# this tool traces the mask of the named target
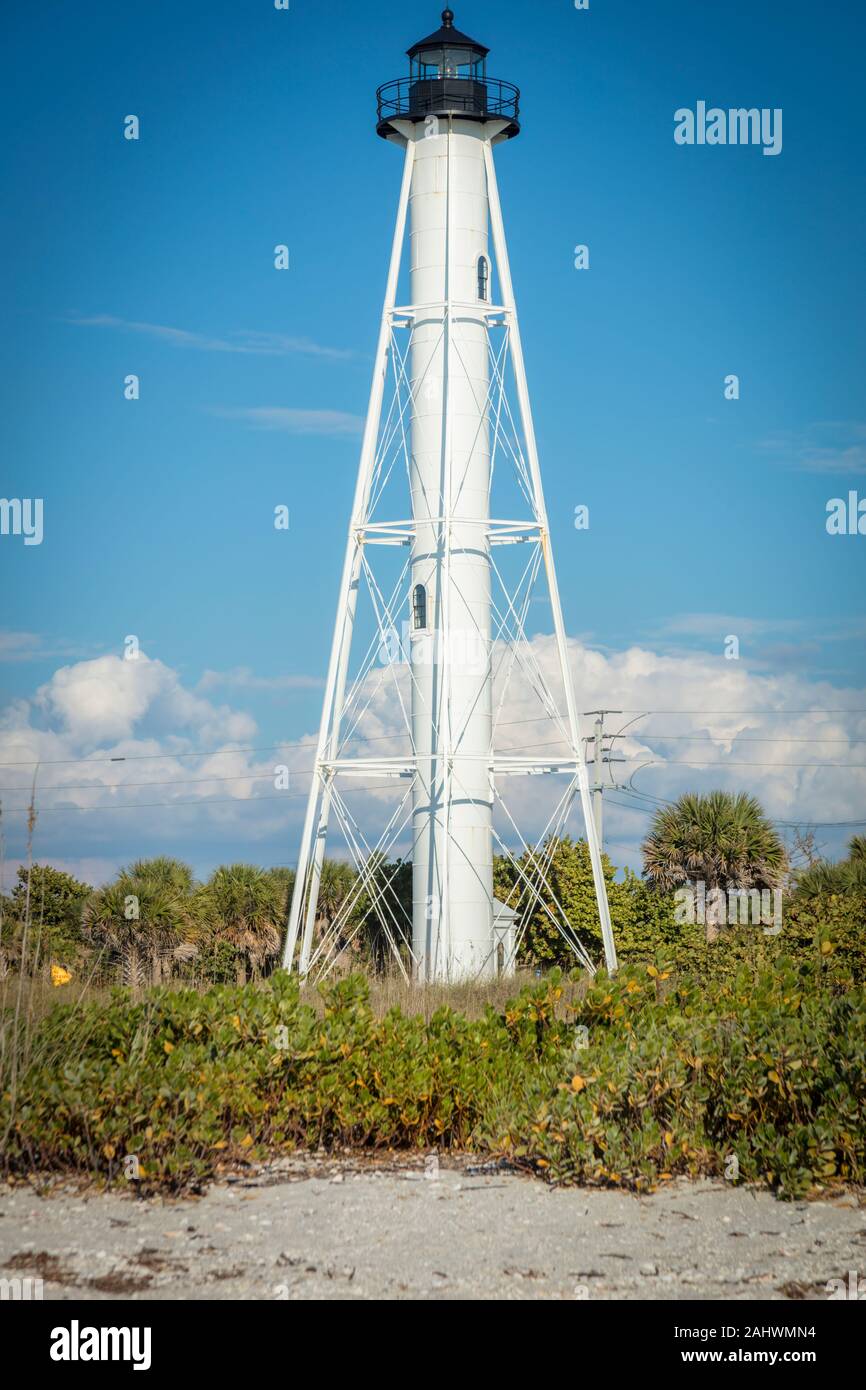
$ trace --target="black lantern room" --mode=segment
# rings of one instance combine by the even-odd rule
[[[486,59],[490,49],[472,40],[454,27],[454,12],[447,8],[442,15],[442,27],[435,33],[415,44],[408,51],[412,81],[458,80],[483,82],[486,75]]]
[[[512,84],[487,77],[488,48],[454,27],[454,11],[446,8],[442,14],[442,25],[438,30],[409,48],[410,76],[385,85],[377,92],[379,115],[378,133],[387,138],[393,131],[392,120],[424,121],[431,116],[455,116],[472,120],[505,119],[508,123],[505,133],[509,137],[519,133],[519,90]]]

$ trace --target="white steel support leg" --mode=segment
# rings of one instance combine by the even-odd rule
[[[521,418],[540,532],[572,743],[601,927],[607,969],[612,973],[618,966],[600,850],[591,800],[578,715],[575,700],[559,593],[552,557],[551,544],[519,326],[491,143],[484,143],[492,232],[503,305],[507,312],[511,353]]]
[[[329,785],[319,789],[321,764],[336,753],[357,596],[363,529],[367,517],[388,364],[388,353],[405,233],[415,149],[411,141],[407,146],[378,344],[340,590],[315,766],[312,775],[282,963],[285,970],[292,967],[304,898],[308,900],[301,960],[302,975],[308,966],[329,815],[331,794]],[[314,839],[314,820],[321,789],[321,808]]]

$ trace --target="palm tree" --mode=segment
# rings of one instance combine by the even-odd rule
[[[866,836],[860,835],[854,835],[849,843],[849,859],[853,862],[866,862]]]
[[[190,866],[178,859],[167,856],[158,856],[148,860],[137,860],[125,871],[130,877],[146,878],[176,892],[180,896],[188,896],[192,894],[195,885],[193,872]]]
[[[256,866],[241,863],[217,868],[197,896],[204,928],[217,938],[230,944],[235,953],[237,983],[246,984],[250,970],[254,979],[259,979],[279,950],[285,913],[285,894],[283,884],[269,872]]]
[[[82,930],[95,944],[120,957],[123,983],[136,991],[149,979],[156,984],[161,981],[164,960],[183,947],[188,938],[192,920],[190,900],[157,878],[123,869],[115,881],[95,893],[85,903],[82,913]]]
[[[407,966],[412,935],[412,863],[400,860],[389,862],[378,852],[369,857],[365,869],[366,887],[357,900],[350,915],[351,927],[360,926],[356,938],[359,949],[365,953],[372,968],[380,973],[393,963],[393,952],[397,950]]]
[[[269,876],[277,887],[280,896],[281,910],[281,917],[285,922],[287,918],[296,876],[295,871],[287,866],[276,866],[267,871]]]
[[[314,927],[314,937],[319,941],[340,916],[341,920],[337,941],[337,950],[342,949],[356,924],[357,906],[357,893],[352,897],[351,911],[345,911],[347,900],[356,888],[357,875],[351,865],[343,861],[323,858],[319,876]],[[285,869],[270,870],[274,876],[287,875],[291,879],[286,896],[286,919],[298,886],[294,871]],[[305,923],[305,902],[300,921],[300,931],[303,936]]]
[[[317,920],[328,927],[336,920],[345,900],[355,884],[357,875],[351,866],[344,862],[325,858],[323,861],[318,895]]]
[[[795,875],[795,890],[800,896],[808,897],[839,893],[844,891],[845,886],[843,865],[831,863],[827,861],[819,861],[799,871]]]
[[[167,965],[170,973],[173,962],[188,961],[196,956],[197,950],[194,939],[196,934],[196,901],[194,897],[195,883],[193,871],[189,865],[179,859],[168,856],[158,856],[151,859],[135,861],[126,871],[129,877],[147,882],[177,901],[184,928],[183,939],[173,946],[162,946],[154,952],[153,971],[154,983],[161,983]]]
[[[853,836],[849,843],[847,859],[837,863],[822,860],[798,872],[795,879],[795,889],[800,896],[808,897],[829,894],[859,893],[866,892],[866,836]]]
[[[663,891],[669,891],[692,881],[703,881],[708,889],[771,889],[779,886],[787,870],[787,857],[781,838],[756,799],[744,793],[735,794],[719,791],[707,795],[685,794],[674,804],[657,811],[643,846],[644,874],[651,885]],[[707,942],[718,936],[717,928],[707,922]]]

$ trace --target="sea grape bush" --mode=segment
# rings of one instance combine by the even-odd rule
[[[178,1190],[204,1182],[227,1165],[282,1155],[300,1148],[467,1149],[507,1158],[554,1181],[652,1188],[678,1174],[725,1174],[735,1154],[740,1180],[763,1182],[788,1197],[866,1178],[866,993],[818,964],[775,958],[771,969],[745,960],[710,981],[674,971],[662,961],[626,967],[614,981],[603,975],[576,989],[556,970],[497,1012],[472,1021],[445,1007],[428,1021],[396,1011],[375,1018],[364,979],[353,976],[323,989],[323,1010],[302,1001],[297,981],[279,971],[265,983],[191,991],[154,990],[138,1001],[118,990],[109,1002],[57,1007],[43,1020],[15,1089],[0,1096],[0,1137],[8,1175],[56,1169],[119,1182],[132,1172],[143,1190]]]
[[[664,971],[652,966],[612,983],[601,981],[588,992],[580,1014],[593,1040],[570,1079],[564,1077],[533,1114],[523,1111],[506,1140],[519,1153],[524,1151],[555,1180],[624,1184],[645,1190],[678,1174],[724,1176],[733,1155],[740,1180],[765,1183],[790,1197],[841,1181],[862,1182],[864,1174],[864,1117],[866,1110],[866,996],[861,988],[841,992],[815,980],[813,973],[781,960],[776,970],[756,975],[746,964],[714,987],[683,978],[665,993]]]

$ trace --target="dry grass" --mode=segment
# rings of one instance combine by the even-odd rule
[[[0,1018],[19,1004],[19,1013],[28,1016],[35,1026],[58,1003],[75,1005],[110,999],[110,986],[94,984],[84,976],[63,987],[53,987],[47,971],[34,975],[10,974],[0,982]]]
[[[396,1007],[407,1015],[420,1015],[428,1021],[437,1010],[445,1006],[472,1019],[481,1017],[488,1005],[501,1012],[524,986],[537,982],[533,971],[519,971],[515,975],[492,980],[422,986],[407,984],[399,974],[369,975],[370,1004],[375,1017],[382,1017]],[[83,1004],[108,1000],[115,986],[90,981],[84,976],[61,988],[53,987],[46,971],[35,976],[8,975],[0,984],[0,1016],[17,1006],[36,1026],[55,1004]],[[190,981],[174,980],[161,987],[172,990],[192,989],[200,993],[213,986],[206,980],[198,979]],[[302,1000],[319,1011],[323,1008],[317,985],[307,984],[302,987]],[[564,997],[570,997],[570,986],[566,985]],[[139,996],[146,998],[149,991],[144,989]],[[245,988],[257,988],[253,983]]]
[[[380,1017],[395,1007],[407,1015],[422,1015],[427,1021],[440,1008],[447,1006],[469,1018],[481,1017],[488,1005],[499,1011],[503,1010],[507,1001],[515,996],[523,986],[535,980],[534,974],[524,970],[513,976],[484,981],[471,981],[458,984],[417,985],[407,984],[400,974],[374,976],[369,979],[371,1007],[375,1016]],[[305,995],[315,990],[304,990]]]

